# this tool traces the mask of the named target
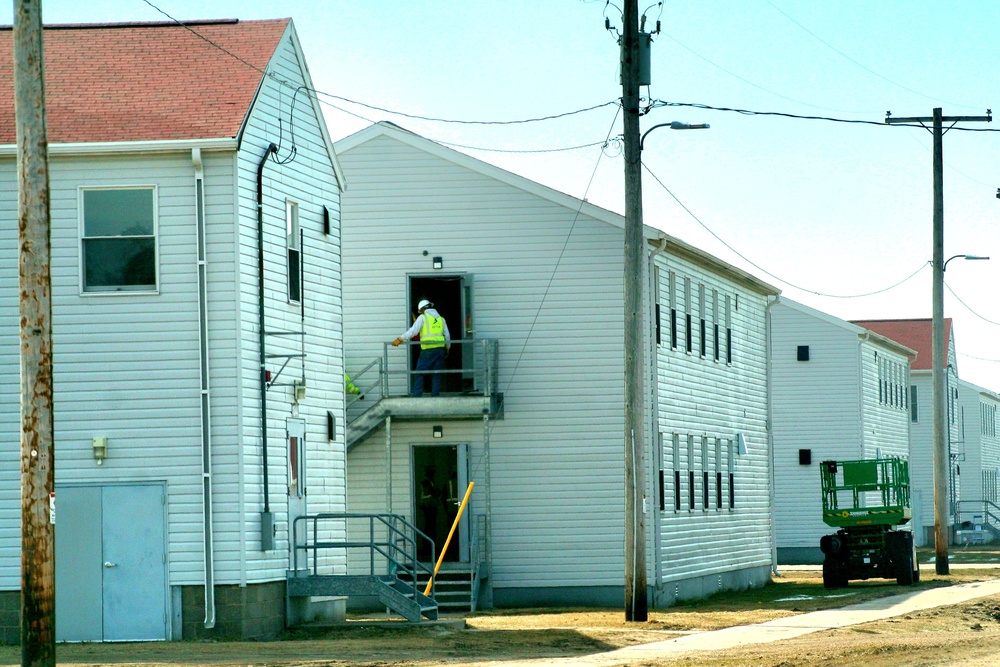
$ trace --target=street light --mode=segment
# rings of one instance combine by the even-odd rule
[[[645,137],[654,130],[661,127],[668,127],[674,130],[684,130],[709,129],[710,125],[706,123],[692,124],[679,121],[674,121],[667,123],[663,123],[655,125],[641,135],[639,149],[640,147],[640,152],[643,148]]]
[[[962,254],[958,254],[951,257],[945,261],[942,268],[942,272],[946,271],[947,264],[951,261],[955,259],[960,258],[967,260],[988,260],[991,258],[988,256],[982,256]]]
[[[932,438],[935,539],[935,562],[937,575],[949,575],[947,520],[948,479],[950,466],[949,428],[946,418],[947,392],[943,305],[943,277],[948,262],[958,258],[969,260],[988,260],[989,257],[964,254],[957,254],[942,262],[943,234],[939,233],[942,226],[936,225],[933,266],[932,305]],[[935,204],[935,218],[940,219],[942,207],[939,199]]]

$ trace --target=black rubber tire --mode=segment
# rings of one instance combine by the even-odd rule
[[[915,551],[912,533],[899,531],[891,533],[886,537],[888,542],[891,538],[890,555],[897,584],[909,586],[919,579],[918,565],[915,559]]]
[[[830,558],[825,558],[823,564],[823,579],[824,587],[828,589],[842,588],[848,586],[848,581],[846,569],[844,562]]]

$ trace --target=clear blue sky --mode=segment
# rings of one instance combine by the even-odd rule
[[[676,107],[653,109],[642,126],[675,120],[712,123],[710,131],[657,131],[648,137],[643,161],[689,210],[733,249],[713,237],[648,175],[644,173],[644,220],[780,287],[786,296],[845,319],[931,317],[931,135],[922,129],[841,124]],[[929,116],[937,105],[948,115],[983,115],[999,103],[1000,3],[915,0],[689,0],[639,4],[664,29],[653,44],[651,97],[656,100],[881,122],[889,109],[896,116]],[[504,120],[540,117],[602,104],[620,96],[617,44],[604,27],[605,3],[576,0],[338,0],[228,1],[152,0],[175,19],[293,17],[316,88],[341,97],[415,115],[468,120]],[[991,255],[993,262],[951,262],[944,278],[965,305],[946,289],[945,315],[954,319],[960,377],[1000,391],[1000,323],[997,294],[1000,274],[1000,134],[954,131],[945,135],[945,253]],[[421,121],[332,100],[339,107],[370,120],[388,119],[434,140],[495,149],[533,150],[590,144],[622,132],[613,107],[548,122],[499,127]],[[608,209],[623,212],[622,159],[613,146],[535,155],[465,150],[472,155]],[[144,0],[43,0],[46,23],[166,20]],[[335,141],[366,126],[367,122],[328,105],[323,108]],[[833,298],[812,294],[854,295],[883,290],[925,266],[915,277],[882,295],[860,298]],[[607,15],[620,27],[620,14],[611,6]],[[965,126],[1000,130],[1000,122]]]

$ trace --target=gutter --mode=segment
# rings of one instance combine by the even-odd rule
[[[84,143],[51,143],[48,148],[50,156],[61,156],[134,153],[166,153],[183,152],[188,153],[196,149],[204,151],[232,151],[238,148],[237,140],[233,138],[207,138],[199,139],[106,142]],[[17,146],[12,144],[0,145],[0,157],[15,157],[17,153]]]

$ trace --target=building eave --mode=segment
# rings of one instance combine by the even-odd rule
[[[198,139],[122,142],[110,142],[49,144],[47,153],[51,156],[63,156],[115,154],[142,154],[188,152],[195,148],[205,151],[235,151],[237,147],[237,138],[207,138]],[[0,157],[13,157],[17,155],[17,146],[12,144],[0,145]]]

